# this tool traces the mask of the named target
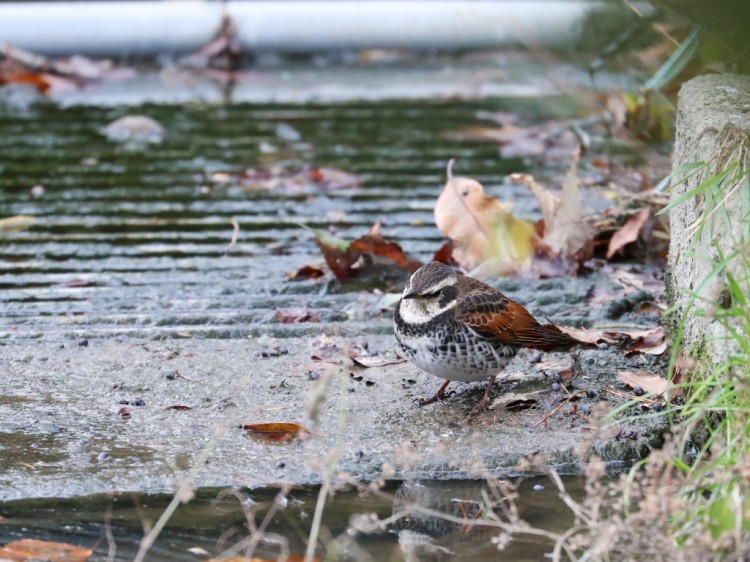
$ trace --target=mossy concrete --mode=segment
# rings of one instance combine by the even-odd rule
[[[726,273],[730,272],[747,289],[747,271],[740,267],[740,260],[736,260],[715,275],[711,275],[717,264],[747,241],[743,233],[746,229],[749,193],[746,185],[736,188],[736,182],[727,181],[722,184],[719,196],[707,207],[706,196],[700,194],[673,208],[670,213],[671,230],[669,273],[665,278],[667,299],[674,310],[667,324],[674,335],[681,325],[683,332],[682,346],[686,349],[699,348],[704,350],[703,359],[709,362],[720,362],[736,349],[736,341],[731,339],[716,314],[720,306],[732,306],[722,298],[728,282]],[[750,131],[750,76],[724,74],[701,76],[693,79],[683,85],[679,97],[673,165],[675,169],[695,162],[706,162],[711,172],[717,174],[738,160],[745,167]],[[706,181],[705,169],[672,188],[670,197],[673,201]],[[701,229],[696,226],[701,217],[718,207]]]
[[[512,411],[499,407],[467,422],[466,412],[479,398],[484,386],[453,383],[458,393],[447,401],[419,409],[413,399],[434,394],[441,381],[407,363],[367,368],[357,367],[339,352],[323,358],[327,365],[313,358],[321,354],[316,338],[290,338],[269,343],[268,337],[239,340],[190,340],[154,342],[91,340],[85,345],[44,342],[0,347],[0,499],[35,497],[68,497],[114,491],[169,492],[197,466],[195,486],[264,486],[283,482],[316,483],[323,479],[329,465],[347,477],[368,480],[384,477],[475,478],[490,474],[509,474],[523,456],[568,472],[576,471],[576,447],[588,441],[612,464],[623,467],[642,457],[652,445],[659,443],[667,422],[662,415],[613,424],[605,435],[593,431],[594,423],[582,411],[609,411],[622,400],[612,395],[581,397],[575,414],[568,403],[544,423],[536,425],[564,399],[565,393],[551,391],[550,371],[540,370],[527,353],[520,354],[508,368],[497,393],[541,391],[536,408]],[[616,369],[650,368],[645,356],[625,358],[619,350],[579,350],[574,378],[564,383],[570,389],[624,388],[613,379]],[[238,426],[258,422],[297,422],[318,434],[302,441],[271,443],[250,436]],[[391,357],[395,343],[391,335],[334,339],[337,345],[380,352],[377,357]],[[543,360],[566,360],[565,354],[547,354]],[[316,419],[311,419],[311,403],[320,406]]]

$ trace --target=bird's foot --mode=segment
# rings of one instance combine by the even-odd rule
[[[448,385],[451,381],[446,381],[440,388],[435,395],[430,398],[421,398],[415,399],[419,407],[422,407],[439,401],[443,401],[452,396],[455,395],[455,391],[452,391],[446,394],[445,390]]]
[[[490,394],[496,377],[494,376],[489,378],[487,386],[484,393],[482,397],[468,413],[468,417],[472,418],[488,410],[491,403],[490,398]]]

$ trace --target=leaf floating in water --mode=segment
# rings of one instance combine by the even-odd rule
[[[11,542],[0,548],[0,560],[17,561],[73,562],[85,562],[92,556],[93,551],[65,543],[31,539],[22,539]]]
[[[241,427],[252,436],[270,442],[288,442],[296,439],[301,440],[310,436],[323,437],[323,436],[310,431],[299,424],[286,422],[279,422],[277,423],[264,423],[246,424]]]

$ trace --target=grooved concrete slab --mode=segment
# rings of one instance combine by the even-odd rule
[[[535,425],[563,396],[547,390],[535,409],[510,412],[502,408],[479,417],[472,425],[466,422],[465,412],[480,396],[482,386],[454,384],[458,394],[447,402],[418,409],[412,399],[433,394],[441,381],[405,363],[375,368],[358,368],[337,352],[327,356],[328,367],[310,357],[321,353],[315,339],[289,338],[276,343],[289,353],[263,358],[276,344],[267,340],[211,340],[148,342],[91,340],[88,345],[42,343],[4,347],[0,367],[5,374],[0,381],[0,499],[52,496],[64,497],[111,491],[171,491],[188,470],[198,466],[197,486],[261,485],[279,482],[318,483],[329,464],[355,478],[373,479],[379,476],[475,477],[514,465],[521,456],[540,455],[541,461],[573,469],[573,447],[591,436],[591,424],[581,417],[561,412],[539,427]],[[640,457],[663,428],[662,421],[629,425],[636,435],[599,442],[598,449],[609,461],[631,462]],[[612,379],[613,365],[624,362],[619,351],[581,351],[578,362],[586,368],[571,383],[577,388],[600,388]],[[273,422],[297,422],[319,434],[302,442],[270,443],[249,437],[238,424]],[[504,392],[522,392],[550,388],[550,381],[532,367],[524,353],[505,370],[510,376],[501,386]],[[334,337],[336,344],[355,347],[367,341],[369,349],[386,358],[395,344],[389,335],[350,339]],[[319,418],[313,422],[307,413],[313,396],[318,396]],[[320,377],[310,381],[310,368]],[[565,357],[550,353],[547,360]],[[602,406],[610,409],[612,396]],[[578,405],[596,402],[585,398]],[[325,383],[327,369],[332,377]]]

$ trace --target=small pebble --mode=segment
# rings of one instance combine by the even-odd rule
[[[260,355],[264,358],[270,357],[269,356],[268,352],[264,351],[262,351]]]
[[[542,355],[541,353],[537,353],[530,359],[530,363],[533,364],[537,364],[541,362],[542,360]]]
[[[286,466],[285,462],[280,460],[281,461],[277,461],[276,466],[276,467],[280,469],[284,469]]]
[[[355,448],[353,452],[354,457],[359,461],[363,456],[364,454],[361,448]]]
[[[642,396],[645,392],[643,388],[639,386],[637,386],[633,388],[633,394],[636,396]]]
[[[87,339],[82,339],[84,340],[79,340],[77,343],[77,345],[83,347],[87,347],[89,343]]]
[[[166,373],[165,376],[168,380],[174,380],[176,377],[176,372],[168,372],[170,373]]]
[[[289,353],[289,350],[286,348],[282,348],[278,350],[281,355],[285,355]]]
[[[556,383],[561,383],[562,380],[561,377],[560,373],[557,371],[555,371],[552,376],[553,381]]]
[[[117,403],[120,405],[130,405],[130,402],[127,400],[122,400]]]
[[[320,371],[318,370],[313,370],[308,373],[307,378],[312,381],[317,380],[320,376]]]
[[[596,358],[594,357],[589,357],[586,362],[587,362],[588,365],[594,365],[596,362]]]
[[[597,346],[600,350],[605,351],[609,349],[609,345],[606,343],[602,342],[602,343],[597,344]]]
[[[587,397],[590,398],[598,398],[600,394],[598,390],[587,390],[586,393]]]
[[[136,406],[145,406],[145,401],[139,398],[139,399],[134,400],[131,404],[131,405]]]
[[[98,462],[105,462],[109,457],[109,453],[105,451],[101,452],[100,452],[97,457]]]
[[[536,491],[540,491],[544,490],[544,486],[540,484],[535,484],[533,487],[534,490]]]
[[[278,357],[280,356],[280,352],[276,351],[272,351],[268,353],[268,356],[273,357]]]
[[[660,412],[663,410],[664,406],[662,403],[656,403],[651,406],[652,410],[656,412]]]
[[[591,406],[588,404],[584,404],[581,408],[582,413],[586,415],[590,415],[592,412]]]
[[[551,386],[551,388],[553,392],[559,392],[561,389],[561,385],[558,383],[553,383]]]

